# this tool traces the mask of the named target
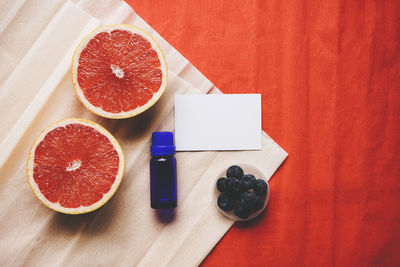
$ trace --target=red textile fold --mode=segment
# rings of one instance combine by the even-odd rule
[[[291,155],[271,180],[271,198],[267,212],[259,219],[249,224],[237,224],[229,231],[203,263],[204,266],[333,266],[359,266],[372,265],[393,266],[400,265],[400,123],[400,1],[284,1],[278,0],[260,1],[187,1],[127,0],[134,10],[179,51],[221,90],[225,93],[262,93],[263,114],[263,129]]]

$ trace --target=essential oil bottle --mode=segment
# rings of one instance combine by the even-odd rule
[[[150,148],[152,158],[150,161],[150,183],[151,207],[154,209],[168,209],[177,207],[177,184],[176,165],[174,139],[172,132],[153,132],[152,137],[152,144]]]

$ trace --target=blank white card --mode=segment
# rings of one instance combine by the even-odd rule
[[[261,150],[261,94],[211,94],[209,95],[175,95],[175,143],[177,151],[221,150]]]

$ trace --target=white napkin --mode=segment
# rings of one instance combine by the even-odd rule
[[[169,222],[162,221],[149,206],[149,148],[151,132],[161,130],[173,130],[173,94],[220,93],[205,77],[137,15],[125,2],[114,0],[61,1],[51,0],[8,0],[0,2],[0,66],[0,152],[0,266],[60,266],[64,265],[75,266],[95,265],[116,266],[194,266],[200,263],[233,223],[218,212],[212,199],[212,189],[213,183],[221,169],[231,164],[241,162],[252,164],[261,169],[270,178],[288,154],[263,132],[263,149],[259,151],[227,152],[186,152],[177,154],[178,168],[178,205],[175,218]],[[30,190],[25,176],[26,160],[30,145],[43,128],[52,122],[67,117],[81,117],[97,122],[110,130],[119,141],[124,151],[126,159],[126,171],[119,189],[114,197],[102,208],[89,214],[73,216],[54,212],[43,206]],[[73,52],[78,42],[88,33],[100,24],[124,23],[138,26],[146,30],[158,41],[166,56],[169,69],[168,89],[155,106],[138,117],[125,120],[110,120],[101,118],[87,111],[76,97],[72,86],[69,69]]]

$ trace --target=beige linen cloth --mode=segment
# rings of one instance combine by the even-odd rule
[[[263,151],[219,152],[186,152],[177,154],[178,170],[178,206],[175,217],[171,220],[165,220],[149,207],[149,149],[151,132],[161,130],[174,130],[174,94],[221,93],[205,77],[137,15],[126,3],[117,0],[67,1],[45,0],[2,0],[0,6],[0,123],[0,266],[167,266],[193,266],[199,264],[231,226],[233,222],[219,214],[212,197],[213,184],[218,174],[225,167],[234,163],[250,163],[261,169],[269,179],[288,155],[270,138],[263,133]],[[85,215],[66,215],[49,210],[34,196],[28,185],[25,172],[27,155],[32,142],[42,129],[52,122],[66,117],[79,117],[95,121],[111,131],[121,144],[126,158],[126,168],[123,180],[114,197],[101,209]],[[138,117],[124,120],[111,120],[102,118],[91,113],[80,103],[74,92],[70,77],[70,67],[73,51],[81,38],[100,24],[124,23],[138,26],[148,31],[158,42],[165,53],[169,69],[168,89],[155,106]]]

